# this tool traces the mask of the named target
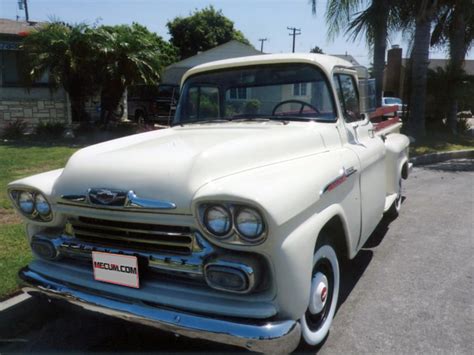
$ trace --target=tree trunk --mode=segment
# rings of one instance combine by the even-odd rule
[[[411,134],[416,138],[421,138],[426,135],[425,122],[426,95],[427,79],[427,72],[429,61],[430,31],[431,33],[431,17],[427,18],[426,16],[419,16],[416,21],[414,44],[412,54],[412,70],[411,77],[412,83],[410,105],[411,105],[410,130]]]
[[[466,51],[465,46],[465,35],[466,27],[465,16],[462,5],[462,0],[457,0],[454,11],[452,28],[449,34],[450,64],[449,62],[450,81],[452,86],[450,90],[451,95],[448,96],[448,115],[447,120],[449,129],[453,134],[457,134],[457,123],[458,101],[456,93],[458,91],[456,86],[461,84],[459,79],[461,78],[463,64]]]
[[[376,26],[374,33],[373,74],[375,79],[376,93],[377,106],[381,106],[382,100],[383,84],[383,80],[385,65],[385,60],[387,36],[388,28],[387,30],[388,12],[388,0],[374,0],[373,4],[377,10],[377,13],[380,15],[375,22]]]
[[[75,122],[81,122],[81,123],[85,121],[87,116],[85,113],[85,102],[83,96],[70,94],[71,109],[71,113],[72,121]]]

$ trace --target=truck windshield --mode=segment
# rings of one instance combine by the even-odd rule
[[[307,64],[289,64],[265,65],[221,70],[197,74],[185,80],[174,123],[178,124],[206,122],[223,122],[230,120],[270,119],[275,120],[318,120],[333,121],[336,117],[334,107],[334,101],[326,77],[317,67]]]

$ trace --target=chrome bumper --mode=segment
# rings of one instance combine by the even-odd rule
[[[146,325],[192,338],[204,339],[245,348],[258,352],[269,353],[290,353],[296,348],[300,340],[301,331],[299,322],[292,320],[268,322],[261,321],[242,323],[235,321],[224,320],[172,310],[149,306],[142,303],[133,303],[133,300],[118,300],[72,288],[49,279],[25,267],[19,273],[19,282],[24,292],[33,295],[38,294],[47,296],[48,298],[64,300],[83,309]]]

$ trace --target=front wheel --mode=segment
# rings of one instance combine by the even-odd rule
[[[305,313],[301,319],[302,334],[306,343],[310,345],[316,345],[322,342],[328,334],[336,310],[339,292],[340,280],[340,270],[337,255],[333,247],[328,244],[324,244],[318,249],[314,255],[313,260],[313,267],[309,305]]]

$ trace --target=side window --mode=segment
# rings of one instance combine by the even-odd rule
[[[346,74],[335,74],[334,79],[338,95],[344,117],[347,122],[352,122],[357,121],[361,119],[360,113],[359,96],[355,82],[355,78],[350,75]]]

